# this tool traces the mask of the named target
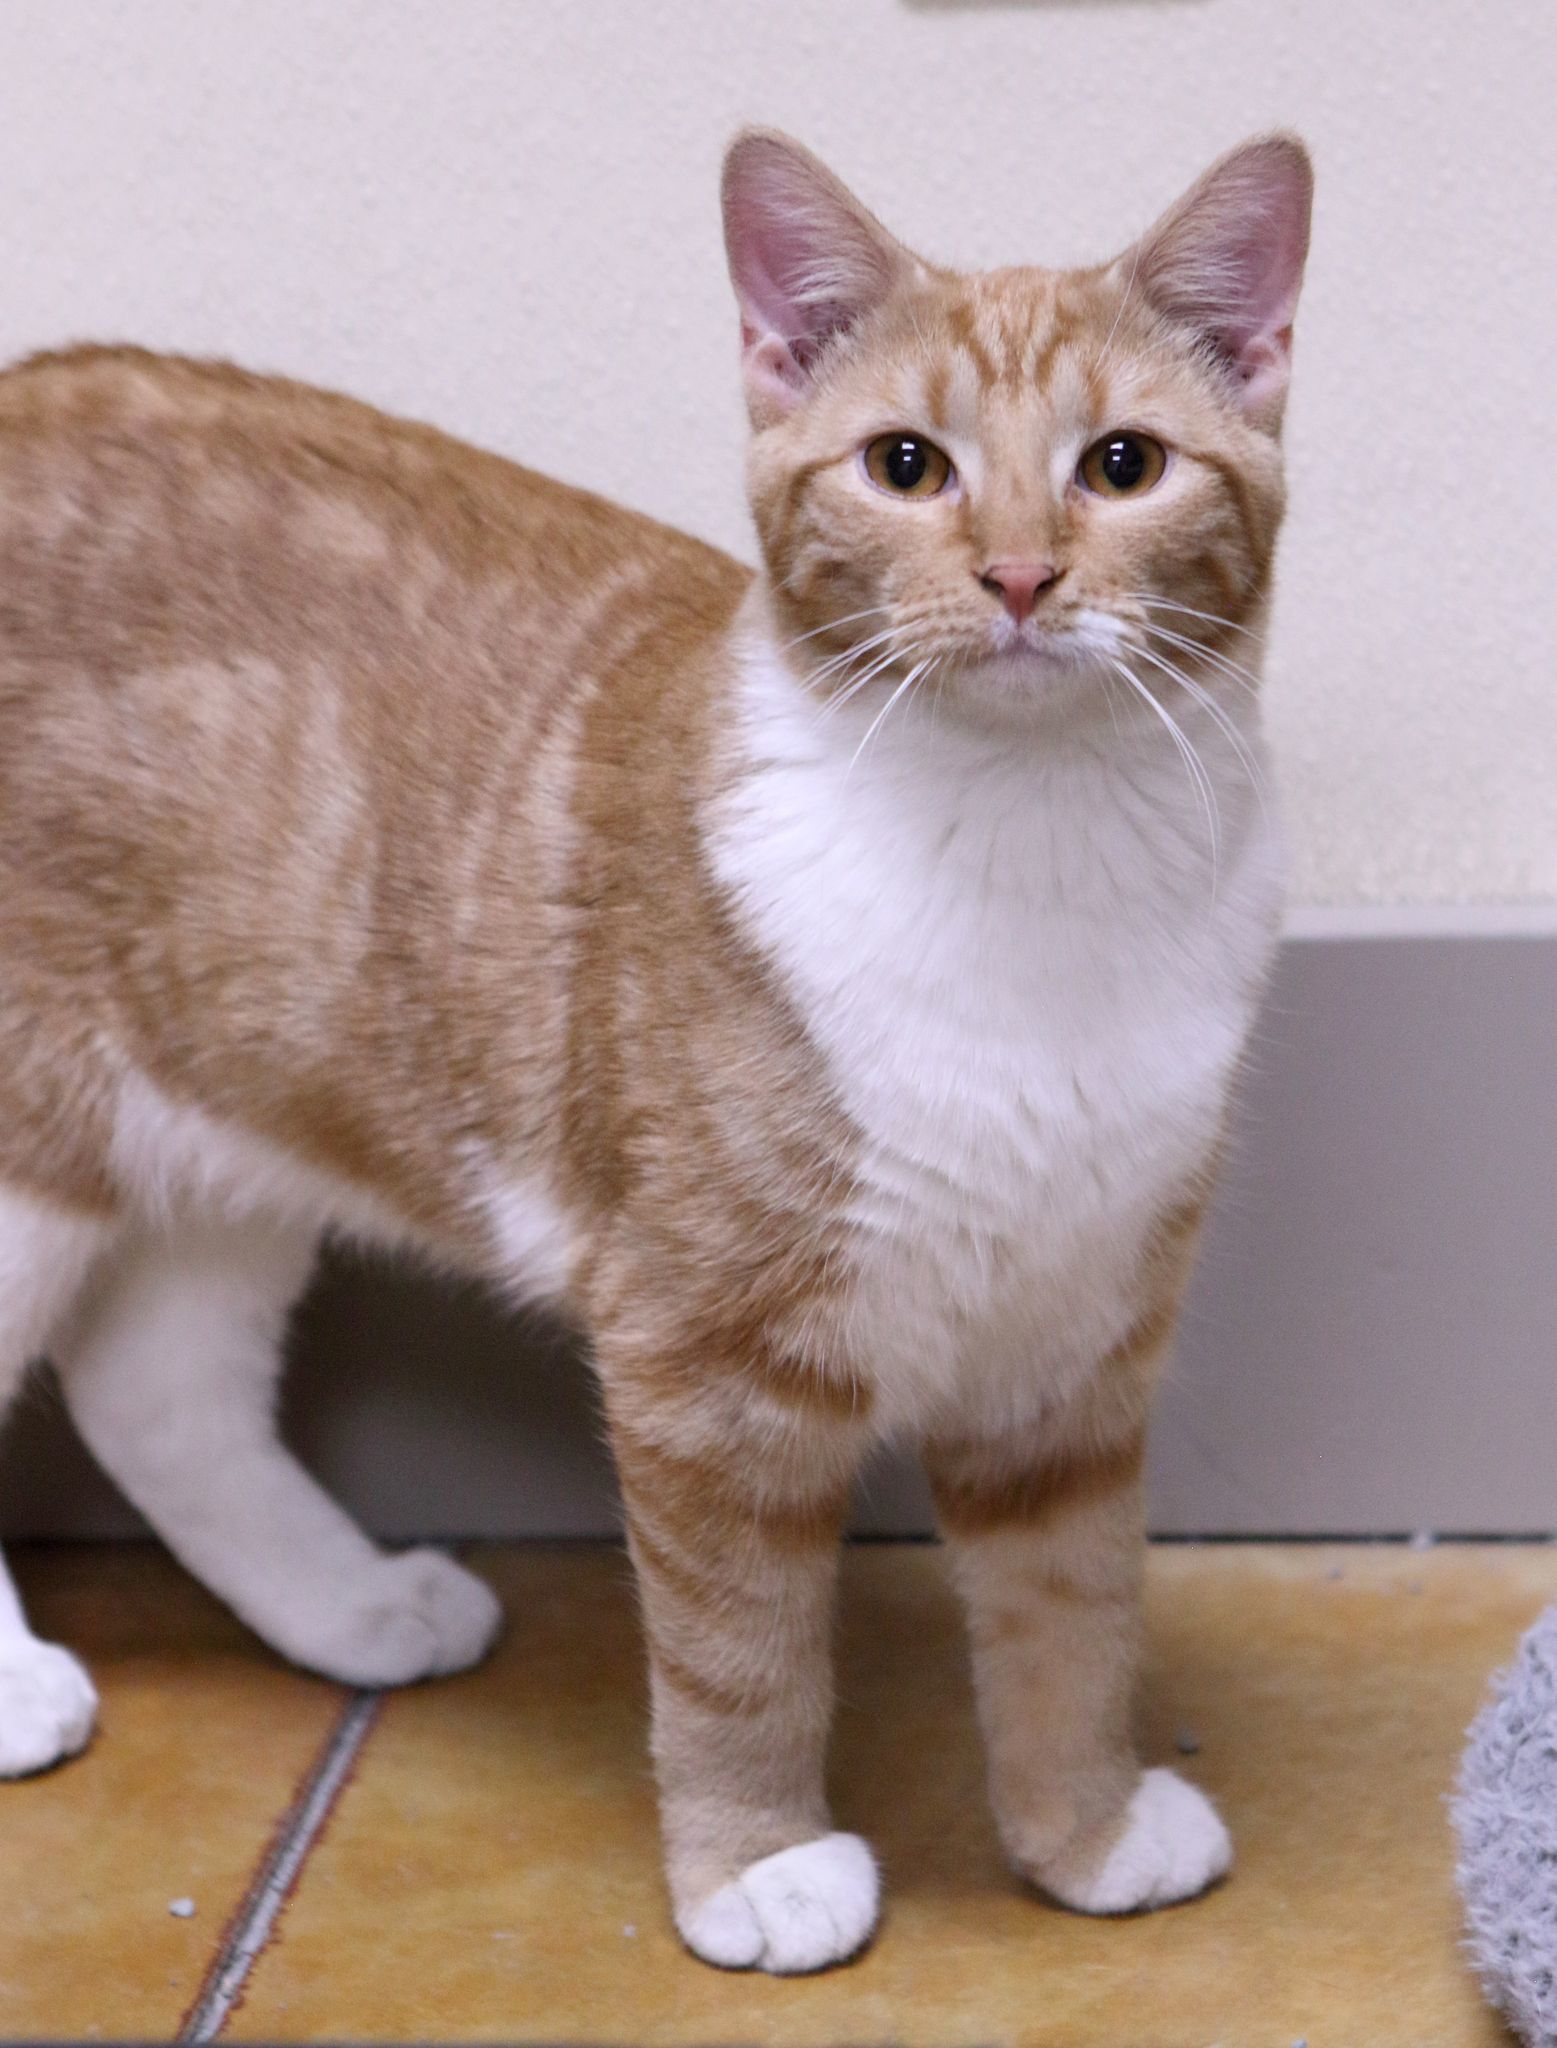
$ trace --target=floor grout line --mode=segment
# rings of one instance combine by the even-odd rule
[[[384,1695],[366,1690],[353,1693],[299,1790],[207,1972],[205,1984],[176,2037],[179,2044],[216,2041],[242,1994],[249,1976],[369,1736]]]

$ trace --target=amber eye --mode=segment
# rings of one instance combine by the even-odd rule
[[[1118,432],[1107,435],[1087,449],[1078,468],[1079,481],[1092,493],[1106,497],[1140,496],[1154,487],[1163,476],[1167,463],[1167,451],[1153,438],[1137,432]]]
[[[878,488],[900,496],[927,498],[937,495],[946,487],[953,474],[950,461],[940,449],[922,436],[906,433],[893,433],[876,437],[864,451],[864,463],[868,477]]]

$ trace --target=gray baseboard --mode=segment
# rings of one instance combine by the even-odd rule
[[[1261,1025],[1234,1144],[1154,1435],[1151,1515],[1162,1533],[1534,1533],[1557,1525],[1557,925],[1511,915],[1445,929],[1446,920],[1364,917],[1310,918],[1287,942]],[[388,1537],[590,1535],[615,1529],[615,1501],[587,1372],[553,1331],[504,1317],[479,1298],[368,1262],[333,1259],[298,1319],[288,1429],[306,1458],[373,1528]],[[0,1467],[0,1523],[11,1533],[54,1536],[123,1533],[136,1523],[76,1447],[45,1379],[12,1422]],[[897,1463],[872,1474],[861,1492],[860,1527],[902,1534],[929,1527],[923,1488],[911,1467]]]

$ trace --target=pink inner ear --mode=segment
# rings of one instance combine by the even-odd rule
[[[782,195],[769,192],[743,192],[736,188],[727,211],[727,242],[730,268],[747,327],[756,335],[774,333],[787,343],[813,346],[830,331],[825,307],[808,302],[805,286],[826,258],[798,220],[788,219],[775,203]]]
[[[751,204],[749,195],[735,190],[726,202],[726,235],[728,259],[742,312],[743,341],[754,341],[763,334],[774,333],[787,340],[796,327],[796,305],[792,294],[783,291],[774,272],[784,240],[776,225]]]
[[[1143,242],[1137,267],[1141,286],[1168,314],[1201,330],[1251,392],[1264,393],[1284,375],[1307,250],[1312,187],[1307,157],[1299,144],[1282,137],[1249,145],[1215,168]]]
[[[1263,341],[1288,350],[1308,245],[1308,210],[1305,202],[1299,211],[1287,203],[1291,195],[1283,192],[1269,195],[1275,203],[1242,221],[1242,242],[1229,248],[1227,260],[1233,284],[1224,332],[1234,352],[1241,355],[1250,344]]]
[[[796,345],[784,342],[777,334],[758,335],[743,321],[742,343],[748,380],[787,408],[792,407],[802,393],[806,380],[806,369],[796,352]]]
[[[852,324],[889,289],[896,265],[891,240],[824,169],[797,147],[773,136],[753,135],[738,141],[727,158],[724,183],[725,236],[731,276],[741,310],[749,372],[774,389],[797,390],[828,341]]]

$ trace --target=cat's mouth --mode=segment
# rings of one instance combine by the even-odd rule
[[[987,672],[1006,671],[1031,679],[1037,672],[1059,670],[1074,671],[1079,668],[1095,666],[1101,655],[1094,638],[1070,625],[1053,624],[1041,625],[1031,620],[998,636],[993,650],[986,649],[980,664]]]
[[[1013,718],[1024,725],[1035,718],[1069,720],[1106,701],[1112,665],[1108,635],[1083,619],[1074,623],[1037,625],[1029,621],[1020,632],[1005,633],[997,645],[965,646],[949,655],[941,672],[941,692],[958,697],[971,714],[1004,723]]]

